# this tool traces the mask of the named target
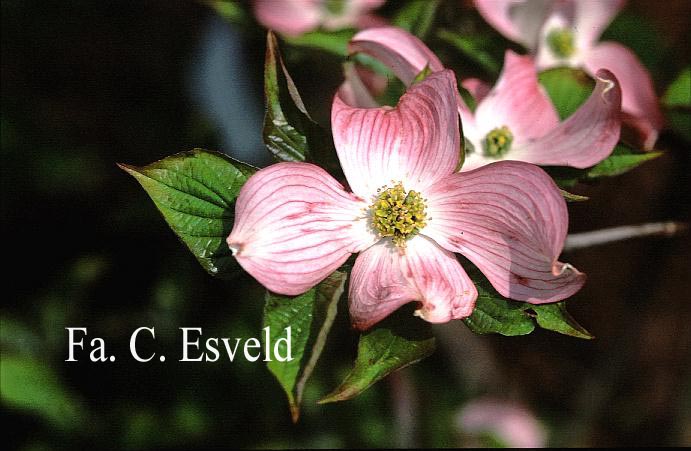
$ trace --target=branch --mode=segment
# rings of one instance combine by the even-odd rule
[[[678,222],[669,221],[665,222],[649,223],[637,225],[622,226],[568,235],[564,247],[564,251],[570,251],[578,249],[590,247],[636,238],[652,236],[672,236],[688,229],[688,224]]]

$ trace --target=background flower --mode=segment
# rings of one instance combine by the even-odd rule
[[[461,170],[470,170],[499,159],[519,160],[542,165],[570,166],[581,168],[592,166],[608,156],[619,139],[621,94],[616,77],[607,71],[598,71],[596,87],[588,100],[563,123],[559,123],[558,115],[548,97],[539,84],[535,65],[531,56],[521,57],[509,50],[505,56],[504,69],[492,90],[474,78],[463,82],[479,104],[473,113],[459,96],[459,111],[464,129],[464,136],[470,145],[466,152],[466,160]],[[392,27],[366,29],[355,35],[348,46],[351,53],[366,53],[383,62],[406,84],[410,84],[416,75],[427,67],[434,72],[443,68],[437,57],[417,38],[404,30]],[[350,92],[358,91],[358,99],[366,98],[365,86],[358,85],[352,73],[344,88]]]
[[[478,440],[483,434],[490,434],[504,446],[514,448],[541,448],[545,446],[546,440],[544,428],[532,412],[525,407],[517,403],[490,397],[474,399],[463,407],[458,414],[457,421],[459,429],[464,433],[475,436],[477,445],[485,444]]]
[[[646,150],[652,149],[664,122],[650,74],[630,49],[616,42],[598,42],[599,37],[625,3],[621,0],[580,0],[576,1],[508,0],[475,0],[478,10],[488,22],[506,37],[522,44],[536,56],[538,68],[542,69],[565,65],[582,68],[594,77],[601,68],[611,70],[622,85],[622,106],[627,124],[638,132],[636,138]]]
[[[380,22],[368,13],[381,6],[386,0],[253,0],[254,12],[259,22],[266,27],[289,36],[298,36],[321,27],[327,30],[335,30],[348,27],[364,27],[371,23]]]

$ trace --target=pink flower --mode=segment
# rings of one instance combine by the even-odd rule
[[[615,77],[606,70],[597,71],[596,87],[588,100],[564,122],[560,123],[556,110],[539,83],[534,63],[531,57],[518,55],[509,50],[505,56],[504,68],[496,84],[491,90],[475,79],[464,80],[462,84],[475,98],[478,103],[474,115],[467,108],[460,111],[464,127],[464,135],[473,147],[467,155],[463,170],[469,170],[499,159],[513,159],[541,165],[569,166],[579,168],[587,168],[608,157],[619,140],[621,93]]]
[[[506,446],[514,448],[540,448],[545,446],[546,435],[543,427],[531,412],[523,406],[509,402],[491,398],[482,398],[472,401],[464,406],[459,415],[458,422],[460,429],[467,433],[480,435],[488,432],[496,435]]]
[[[253,6],[255,15],[258,21],[267,28],[289,36],[298,36],[322,27],[328,30],[333,30],[355,26],[362,28],[372,23],[380,22],[367,13],[383,4],[385,0],[254,0]]]
[[[520,56],[507,50],[503,70],[493,89],[476,79],[464,80],[463,85],[479,101],[474,114],[459,97],[459,110],[468,147],[462,171],[470,170],[500,159],[524,161],[540,165],[570,166],[580,168],[590,167],[609,156],[619,139],[621,94],[616,78],[606,70],[597,71],[596,87],[588,100],[568,119],[560,123],[557,113],[549,98],[539,84],[535,65],[531,56]],[[365,30],[355,34],[348,47],[351,53],[363,52],[375,57],[391,68],[405,84],[410,84],[426,66],[434,72],[443,69],[442,62],[418,39],[404,30],[392,26]],[[367,91],[360,86],[357,77],[351,71],[342,89],[351,100],[366,105]]]
[[[622,103],[625,121],[637,135],[634,139],[649,150],[653,148],[664,122],[650,75],[632,51],[617,42],[597,42],[601,34],[624,5],[624,0],[475,0],[478,10],[489,23],[506,37],[523,45],[536,55],[539,70],[559,66],[580,67],[592,75],[596,75],[598,69],[605,68],[613,72],[621,84],[623,94]]]
[[[476,265],[503,296],[538,304],[564,299],[580,289],[586,276],[558,260],[569,224],[566,204],[551,178],[536,166],[520,162],[499,162],[465,173],[456,173],[460,144],[454,73],[444,69],[411,86],[396,106],[365,109],[349,106],[338,93],[332,105],[332,126],[336,149],[352,194],[320,167],[306,163],[278,163],[259,171],[246,182],[237,199],[235,224],[227,242],[240,265],[269,290],[286,295],[297,295],[310,289],[339,267],[354,253],[359,253],[352,270],[349,291],[349,308],[354,327],[367,329],[407,302],[417,301],[421,304],[416,314],[429,322],[442,322],[470,316],[478,291],[453,254],[458,251]]]

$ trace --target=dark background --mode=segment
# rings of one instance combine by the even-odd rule
[[[141,165],[195,147],[254,153],[255,162],[267,161],[258,145],[261,127],[251,115],[260,113],[264,31],[252,22],[234,29],[229,36],[244,45],[233,57],[241,63],[249,105],[227,105],[245,124],[246,139],[229,144],[218,113],[198,92],[204,38],[226,24],[203,3],[170,1],[120,2],[2,1],[2,162],[3,278],[9,290],[2,303],[2,365],[18,370],[40,402],[21,404],[22,394],[3,393],[3,422],[8,446],[29,449],[94,445],[100,447],[381,447],[405,445],[458,446],[465,443],[454,422],[459,408],[478,395],[491,394],[528,405],[548,428],[551,445],[691,445],[691,330],[690,235],[648,238],[572,252],[563,258],[588,274],[588,284],[569,303],[571,313],[598,338],[589,342],[538,330],[526,337],[473,336],[460,321],[437,328],[441,346],[432,357],[387,379],[351,402],[317,407],[313,402],[338,384],[354,358],[357,336],[349,330],[345,302],[308,393],[302,422],[292,426],[283,391],[261,363],[179,364],[179,326],[203,327],[205,336],[236,337],[258,336],[262,313],[261,288],[246,274],[226,283],[208,277],[174,236],[140,186],[114,164],[120,162]],[[664,132],[657,146],[665,155],[627,174],[574,190],[592,200],[570,206],[572,232],[661,220],[689,221],[691,162],[689,144],[672,132]],[[687,61],[689,1],[631,3],[612,32],[629,27],[630,44],[653,71],[660,93]],[[302,93],[323,121],[340,74],[338,57],[296,49],[286,59]],[[84,351],[78,363],[67,364],[66,327],[89,327],[89,338],[103,337],[115,363],[90,363]],[[156,326],[157,349],[169,357],[165,363],[138,364],[128,357],[129,334],[140,326]]]

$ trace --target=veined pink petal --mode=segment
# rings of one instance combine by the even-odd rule
[[[418,74],[427,67],[434,73],[445,69],[437,57],[420,39],[403,29],[389,26],[367,29],[356,34],[350,41],[349,54],[364,53],[375,58],[391,69],[394,73],[405,85],[409,86]],[[474,120],[471,112],[458,93],[456,92],[459,113],[463,121],[463,125],[472,125]]]
[[[272,29],[280,33],[291,36],[297,36],[318,28],[322,19],[322,0],[285,0],[281,1],[271,0],[254,0],[253,5],[255,16],[259,22],[267,28]]]
[[[359,252],[376,242],[377,238],[371,231],[366,218],[366,203],[349,193],[323,169],[309,163],[279,163],[256,172],[243,186],[236,202],[235,223],[227,242],[235,257],[242,267],[269,290],[286,295],[296,295],[304,292],[321,281],[342,264],[351,253]]]
[[[476,7],[485,20],[498,31],[509,39],[519,43],[534,52],[537,47],[540,29],[552,6],[554,0],[475,0]]]
[[[406,252],[402,253],[388,240],[383,240],[358,256],[352,272],[349,297],[351,319],[354,327],[363,330],[368,328],[380,321],[402,305],[416,300],[422,304],[415,314],[430,322],[439,323],[467,317],[472,313],[477,295],[476,288],[458,262],[453,254],[441,248],[435,243],[423,236],[417,236],[407,242]]]
[[[536,68],[531,56],[520,56],[508,49],[505,55],[504,68],[495,86],[476,108],[475,115],[476,126],[479,140],[483,138],[485,134],[498,127],[507,126],[513,135],[513,146],[518,146],[527,141],[544,135],[559,124],[558,115],[551,101],[538,81]]]
[[[622,89],[622,111],[635,120],[629,122],[638,130],[641,137],[641,143],[647,151],[652,149],[657,139],[659,130],[663,127],[664,119],[660,109],[652,78],[646,69],[631,50],[618,43],[612,42],[603,42],[591,49],[584,57],[584,63],[587,71],[594,73],[601,68],[605,68],[611,71],[618,79]]]
[[[449,251],[461,253],[479,268],[498,292],[507,298],[539,304],[565,299],[579,290],[586,277],[574,268],[557,261],[565,240],[568,224],[568,215],[565,202],[551,178],[539,167],[519,161],[502,161],[487,165],[473,171],[454,174],[436,185],[427,192],[429,221],[423,232]]]
[[[406,190],[423,191],[427,187],[454,171],[459,159],[460,137],[456,98],[457,92],[455,77],[451,71],[445,70],[429,75],[424,81],[414,84],[401,98],[396,108],[386,107],[367,109],[356,108],[346,104],[338,93],[334,99],[331,116],[334,142],[343,170],[354,193],[369,202],[378,188],[396,182],[402,182]]]
[[[349,286],[349,308],[351,320],[354,327],[361,330],[366,330],[386,317],[401,306],[416,299],[417,291],[409,285],[403,276],[400,259],[397,248],[388,240],[382,240],[359,254],[352,270]]]
[[[592,166],[609,156],[619,140],[621,120],[620,109],[622,93],[617,80],[612,73],[606,70],[600,70],[596,76],[596,86],[588,100],[571,116],[547,134],[536,140],[523,144],[507,154],[507,158],[543,165],[569,166],[579,168],[586,168]]]
[[[571,0],[575,9],[574,27],[576,31],[577,46],[585,50],[591,48],[599,40],[600,36],[614,18],[625,5],[626,0]]]
[[[351,40],[348,47],[349,54],[364,53],[376,58],[392,70],[397,77],[406,85],[410,85],[416,76],[427,66],[433,73],[444,69],[442,63],[430,49],[414,35],[400,28],[394,27],[379,27],[366,29],[356,34]]]
[[[463,269],[454,254],[442,248],[425,236],[418,236],[408,241],[405,253],[402,257],[402,272],[411,285],[415,287],[420,296],[418,300],[423,304],[415,314],[431,323],[441,323],[470,316],[474,308],[477,295],[477,290],[473,282]]]

